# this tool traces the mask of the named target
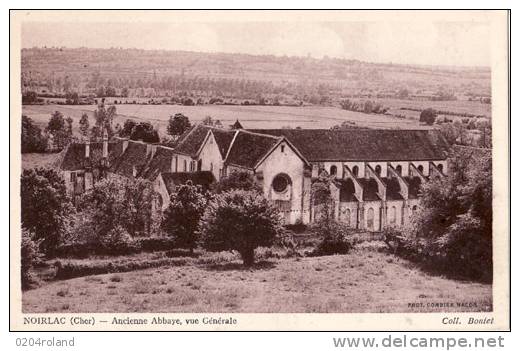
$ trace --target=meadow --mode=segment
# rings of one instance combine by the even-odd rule
[[[236,255],[226,255],[227,259],[219,261],[198,259],[179,266],[165,266],[132,272],[95,275],[47,283],[38,288],[23,293],[23,313],[70,312],[110,312],[114,313],[135,312],[258,312],[303,312],[307,313],[342,312],[458,312],[492,311],[492,285],[452,279],[446,277],[433,275],[423,271],[410,262],[378,249],[372,245],[354,249],[349,254],[317,257],[276,258],[270,257],[262,259],[252,268],[245,269]],[[454,307],[440,308],[431,304],[454,302]],[[463,302],[465,306],[456,306]]]

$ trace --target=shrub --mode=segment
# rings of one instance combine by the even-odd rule
[[[180,258],[174,258],[162,257],[164,258],[152,259],[142,259],[118,261],[103,261],[97,262],[95,261],[87,263],[70,261],[66,262],[56,261],[55,265],[56,269],[55,279],[61,280],[74,278],[84,276],[114,273],[119,273],[165,266],[182,266],[186,264],[186,259]]]
[[[33,239],[33,234],[26,229],[22,229],[21,252],[21,282],[22,290],[26,290],[30,288],[34,285],[35,281],[34,277],[31,271],[35,264],[39,261],[40,255],[38,245]]]
[[[254,191],[234,190],[219,194],[210,202],[201,222],[201,237],[203,246],[211,251],[237,250],[242,257],[244,265],[251,266],[254,262],[254,248],[261,246],[268,247],[272,245],[277,235],[282,229],[280,217],[277,209],[273,206],[261,195]]]
[[[293,224],[289,224],[285,226],[287,229],[297,234],[305,232],[307,229],[307,225],[303,224],[302,220],[300,219],[299,219]]]
[[[100,233],[99,240],[101,246],[106,252],[110,252],[115,255],[120,254],[127,254],[137,251],[134,247],[132,238],[126,230],[120,226],[117,226],[105,233]]]
[[[349,233],[350,235],[349,229],[346,225],[333,221],[327,221],[323,220],[317,222],[312,226],[311,231],[317,236],[321,238],[311,255],[316,256],[340,254],[345,254],[349,252],[352,247],[352,243],[348,239]]]
[[[114,251],[111,249],[101,245],[99,241],[91,241],[87,242],[71,242],[59,246],[56,251],[56,256],[63,258],[85,258],[96,255],[121,255],[122,251]],[[176,243],[173,238],[165,237],[150,237],[146,238],[136,238],[130,241],[124,248],[123,253],[126,254],[131,254],[143,252],[156,252],[172,250],[176,248]]]
[[[170,195],[170,203],[164,212],[163,216],[162,227],[164,231],[175,239],[178,247],[183,248],[188,248],[191,252],[196,247],[197,241],[197,235],[200,219],[203,215],[206,204],[206,200],[201,191],[201,188],[193,185],[189,180],[187,184],[176,187],[175,191]]]

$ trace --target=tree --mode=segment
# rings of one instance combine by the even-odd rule
[[[119,134],[122,137],[130,137],[131,134],[133,129],[137,124],[135,121],[128,119],[124,122],[123,128]]]
[[[150,122],[141,122],[133,127],[130,137],[131,140],[140,140],[151,143],[156,143],[160,141],[158,133]]]
[[[106,86],[105,95],[107,97],[114,97],[116,96],[116,92],[114,87],[108,86],[107,88]]]
[[[119,134],[122,137],[130,137],[131,134],[133,129],[137,124],[135,121],[128,119],[124,122],[123,127]]]
[[[34,124],[31,118],[24,115],[22,118],[22,124],[21,147],[21,152],[24,153],[39,152],[37,153],[46,152],[47,143],[47,139],[43,136],[40,128]]]
[[[260,246],[268,247],[272,245],[275,239],[282,229],[281,221],[278,210],[266,199],[258,193],[253,191],[234,190],[215,195],[209,203],[200,224],[202,245],[207,249],[212,251],[237,250],[240,254],[246,267],[254,264],[254,249]]]
[[[73,136],[73,129],[72,125],[73,123],[73,119],[69,116],[68,116],[65,121],[66,121],[66,134],[68,139],[71,140],[72,140]]]
[[[397,94],[397,97],[400,99],[407,99],[409,97],[409,93],[408,89],[404,88],[401,89],[400,88]]]
[[[100,88],[99,86],[96,92],[96,96],[99,97],[105,97],[106,95],[105,91],[105,87],[104,86],[100,86]]]
[[[96,186],[91,189],[81,196],[78,202],[79,216],[81,218],[82,226],[86,227],[91,232],[87,236],[93,238],[98,242],[102,242],[107,234],[114,230],[118,233],[121,233],[119,227],[132,236],[146,235],[150,235],[154,217],[153,204],[156,196],[153,191],[151,184],[147,181],[143,179],[117,178],[106,178],[96,183]]]
[[[472,278],[490,281],[492,276],[492,203],[493,199],[492,182],[492,168],[491,155],[473,150],[461,150],[452,155],[450,165],[450,174],[444,178],[434,179],[422,185],[421,190],[422,194],[419,212],[413,219],[409,237],[413,238],[406,245],[407,249],[412,248],[420,259],[439,270],[461,275]]]
[[[41,249],[48,255],[52,255],[57,246],[61,243],[63,238],[67,231],[70,215],[74,212],[69,198],[66,193],[65,183],[56,171],[50,169],[40,168],[24,170],[21,177],[21,216],[22,226],[34,234],[34,240],[41,240]]]
[[[70,92],[66,94],[66,104],[69,105],[78,105],[79,103],[79,94],[76,92]]]
[[[169,235],[175,238],[176,246],[183,248],[188,248],[191,252],[196,247],[198,238],[197,234],[199,226],[199,222],[204,212],[206,205],[206,199],[202,193],[201,188],[193,185],[189,180],[186,184],[177,187],[170,197],[170,204],[163,213],[162,229]]]
[[[90,126],[89,118],[87,114],[85,113],[83,113],[79,122],[80,127],[79,128],[81,136],[88,137]]]
[[[212,117],[208,115],[209,116],[207,116],[203,119],[202,124],[208,126],[213,126],[215,122],[213,121]]]
[[[181,135],[191,127],[191,124],[187,116],[184,115],[180,113],[178,113],[173,116],[170,116],[169,122],[167,130],[168,134],[177,137]]]
[[[104,102],[101,102],[98,106],[98,110],[94,111],[95,125],[91,128],[91,133],[94,139],[101,140],[103,136],[103,131],[106,130],[110,139],[113,135],[113,130],[112,126],[113,120],[116,114],[116,107],[112,105],[108,108],[105,108]]]
[[[129,95],[129,91],[127,87],[124,87],[121,92],[121,96],[124,97],[128,97]]]
[[[52,138],[53,142],[53,146],[60,151],[70,143],[72,138],[71,121],[66,121],[62,113],[56,110],[52,115],[45,130]]]
[[[435,122],[436,116],[437,116],[436,111],[431,108],[427,108],[429,109],[426,109],[421,112],[419,121],[426,124],[431,125]]]
[[[320,174],[318,179],[311,185],[311,199],[315,213],[314,217],[315,221],[310,230],[321,240],[313,251],[313,255],[320,255],[343,254],[348,253],[352,246],[347,239],[349,232],[349,228],[335,220],[334,205],[334,201],[332,197],[331,188],[335,176],[329,176],[325,171]]]
[[[236,190],[255,191],[260,193],[263,191],[256,182],[253,175],[249,172],[243,171],[235,171],[237,172],[232,172],[228,175],[221,178],[217,184],[215,189],[216,193],[220,193],[232,190]]]
[[[29,104],[27,105],[34,104],[35,104],[40,101],[38,101],[37,93],[33,91],[29,91],[22,95],[22,104]]]

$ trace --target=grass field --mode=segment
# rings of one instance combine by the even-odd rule
[[[245,128],[280,128],[288,126],[306,128],[328,128],[346,121],[354,122],[357,126],[375,128],[395,128],[412,129],[425,128],[416,120],[401,119],[384,115],[368,114],[343,110],[339,108],[310,106],[300,107],[276,106],[247,106],[213,105],[190,106],[172,105],[116,105],[117,111],[116,123],[124,123],[125,119],[147,120],[159,128],[159,132],[166,133],[166,123],[170,115],[177,113],[183,113],[193,122],[200,122],[207,116],[220,120],[225,126],[230,125],[238,119]],[[61,111],[65,116],[69,116],[75,120],[74,127],[78,128],[78,121],[83,113],[89,114],[91,123],[93,123],[93,112],[97,107],[93,105],[25,105],[22,110],[23,114],[30,117],[42,126],[46,125],[52,113],[57,110]]]
[[[346,255],[282,259],[271,258],[261,262],[253,269],[244,269],[239,261],[217,264],[193,264],[176,267],[164,267],[132,272],[91,276],[53,282],[23,293],[23,313],[56,312],[266,312],[431,312],[492,311],[492,285],[453,280],[425,273],[409,262],[371,248],[359,248]],[[441,309],[430,304],[453,302],[455,307]],[[423,307],[409,307],[413,303],[422,303]],[[459,308],[456,303],[468,304]]]

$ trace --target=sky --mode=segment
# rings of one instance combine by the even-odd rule
[[[423,21],[303,22],[294,21],[276,22],[243,22],[126,22],[109,23],[89,22],[24,22],[22,28],[22,47],[26,48],[42,46],[107,48],[114,47],[208,52],[243,53],[249,54],[287,56],[311,56],[319,59],[325,56],[381,63],[462,66],[490,66],[490,29],[486,22]]]

